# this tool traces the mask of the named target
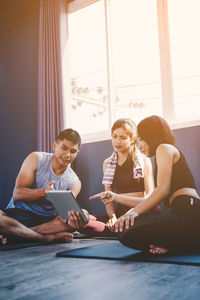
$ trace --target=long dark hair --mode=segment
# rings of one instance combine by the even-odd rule
[[[151,116],[144,119],[138,124],[137,129],[139,137],[143,140],[148,143],[149,147],[150,154],[151,156],[155,155],[156,150],[159,145],[163,143],[175,145],[175,138],[171,129],[166,120],[156,115]]]

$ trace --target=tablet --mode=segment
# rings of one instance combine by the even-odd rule
[[[58,213],[62,218],[68,220],[68,211],[72,211],[72,210],[80,212],[81,216],[82,216],[84,221],[87,222],[87,219],[82,210],[76,199],[71,191],[58,190],[54,191],[50,190],[51,191],[46,191],[47,197],[48,200],[52,202]]]

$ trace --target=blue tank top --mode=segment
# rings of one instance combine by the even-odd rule
[[[37,189],[42,188],[48,184],[51,180],[55,181],[54,186],[54,190],[66,190],[70,189],[75,182],[80,179],[75,173],[69,165],[61,176],[56,176],[52,168],[52,158],[53,154],[44,152],[35,152],[38,157],[38,166],[35,175],[34,181],[32,187],[33,189]],[[44,198],[32,201],[33,202],[16,201],[16,203],[12,197],[7,207],[7,208],[11,208],[15,207],[30,211],[36,214],[44,216],[48,216],[55,215],[57,212],[54,207],[48,199],[48,198],[44,199]]]

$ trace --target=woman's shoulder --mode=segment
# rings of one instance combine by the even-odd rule
[[[111,157],[109,157],[105,159],[103,163],[103,171],[104,171],[107,165],[110,158]]]
[[[169,152],[173,153],[178,152],[179,154],[179,149],[175,146],[177,145],[168,144],[162,143],[164,144],[160,144],[157,148],[156,151],[156,153],[159,152],[166,152],[171,153]]]
[[[162,157],[168,158],[173,160],[173,162],[177,161],[180,157],[180,150],[175,146],[177,145],[168,144],[163,144],[165,143],[161,144],[157,147],[156,152],[156,162],[158,158],[161,158],[162,160]]]
[[[103,162],[103,166],[106,166],[110,159],[110,157],[106,158]]]
[[[106,158],[103,162],[103,164],[107,164],[110,158],[109,156],[108,158]]]
[[[107,166],[112,166],[112,167],[117,165],[117,155],[114,151],[112,154],[112,155],[105,159],[103,163],[103,172]]]
[[[103,165],[105,164],[106,166],[108,162],[115,163],[117,163],[117,155],[114,151],[111,155],[104,160]]]

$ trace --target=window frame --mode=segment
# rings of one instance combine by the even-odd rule
[[[163,113],[163,117],[167,119],[172,129],[182,128],[196,126],[200,125],[200,116],[197,116],[198,119],[190,118],[185,122],[176,120],[175,116],[173,84],[171,61],[171,57],[170,40],[169,31],[168,4],[166,0],[157,0],[157,9],[158,31],[159,49],[160,59],[161,81],[162,105]],[[105,31],[107,68],[107,77],[108,99],[111,99],[108,103],[108,107],[109,125],[111,129],[114,119],[115,110],[113,109],[115,104],[115,87],[113,77],[112,48],[111,44],[112,36],[110,20],[110,4],[112,0],[104,0],[105,20]],[[110,134],[110,130],[106,131],[98,132],[82,135],[82,139],[83,143],[86,143],[104,140],[108,140],[111,138]],[[101,0],[69,0],[67,2],[68,10],[69,14]]]

